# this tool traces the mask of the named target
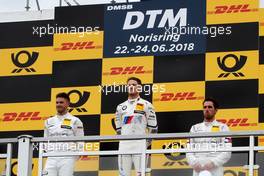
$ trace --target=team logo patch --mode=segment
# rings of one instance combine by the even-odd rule
[[[71,120],[69,119],[64,119],[62,123],[61,128],[71,129],[72,128],[71,125]]]
[[[122,109],[123,111],[127,109],[127,106],[126,105],[122,107]]]
[[[212,126],[211,132],[220,132],[220,130],[219,126]]]
[[[134,112],[135,113],[143,114],[144,115],[145,114],[144,109],[144,104],[138,103],[137,102]]]
[[[123,124],[131,124],[132,120],[133,120],[134,116],[125,116],[123,122]]]
[[[136,109],[136,110],[141,111],[145,110],[144,109],[144,104],[138,103],[137,102]]]

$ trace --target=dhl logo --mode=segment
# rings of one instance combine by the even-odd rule
[[[257,126],[257,123],[248,123],[248,118],[234,118],[232,119],[228,119],[230,120],[224,119],[219,119],[218,121],[223,123],[229,126],[230,127],[238,127],[236,126],[244,127],[253,126]]]
[[[196,93],[194,92],[179,92],[177,93],[165,93],[161,94],[160,98],[156,99],[153,100],[156,101],[175,101],[192,100],[199,100],[204,99],[204,96],[195,96]]]
[[[145,74],[152,73],[152,70],[144,70],[144,66],[131,66],[127,67],[114,67],[110,68],[110,72],[106,72],[102,74],[104,75],[120,75],[135,74]]]
[[[60,51],[75,50],[82,50],[95,49],[99,49],[103,47],[99,45],[97,47],[94,42],[95,41],[86,41],[84,42],[74,42],[76,43],[72,42],[63,43],[62,42],[61,47],[53,49],[56,51]]]
[[[21,121],[30,121],[45,120],[48,118],[46,117],[40,117],[40,112],[22,112],[20,113],[12,112],[10,113],[4,113],[2,119],[3,122]]]
[[[260,138],[259,141],[260,143],[264,143],[264,138]]]
[[[259,10],[257,8],[251,9],[249,8],[250,4],[239,4],[241,5],[236,5],[224,6],[226,5],[220,6],[215,6],[215,11],[210,11],[206,14],[218,14],[233,13],[237,13],[250,12],[254,12]]]

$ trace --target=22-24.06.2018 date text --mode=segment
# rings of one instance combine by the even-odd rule
[[[128,46],[117,46],[116,45],[114,54],[118,55],[119,54],[126,54],[133,53],[131,54],[149,53],[166,52],[176,52],[189,51],[193,51],[194,49],[194,43],[187,43],[181,44],[183,43],[179,43],[177,44],[170,44],[168,45],[164,44],[158,45],[156,44],[151,46],[149,45],[138,45],[134,47],[129,48]]]

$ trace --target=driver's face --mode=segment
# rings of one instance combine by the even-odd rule
[[[215,117],[215,115],[217,111],[217,109],[215,109],[213,102],[209,101],[205,101],[207,102],[204,102],[203,106],[203,110],[204,118],[209,120]]]
[[[57,98],[56,99],[56,109],[58,113],[62,113],[66,112],[69,106],[69,104],[68,100],[67,100],[64,98],[59,97]]]
[[[138,81],[133,80],[129,80],[127,84],[128,90],[128,94],[131,95],[135,95],[141,93],[139,92],[140,90],[141,85],[140,85],[136,82]]]

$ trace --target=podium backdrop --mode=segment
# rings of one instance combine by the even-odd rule
[[[264,9],[259,9],[258,0],[247,1],[243,0],[218,1],[192,0],[164,1],[154,0],[130,4],[61,7],[55,9],[55,18],[51,20],[28,21],[20,22],[0,23],[0,138],[16,137],[21,134],[30,134],[36,137],[43,136],[43,123],[45,119],[55,114],[55,95],[59,92],[68,92],[71,99],[71,113],[79,117],[85,125],[85,135],[115,135],[114,115],[116,106],[127,99],[126,93],[117,93],[122,88],[115,85],[124,85],[128,77],[135,76],[142,79],[146,91],[141,96],[153,103],[157,114],[159,129],[159,133],[167,133],[188,132],[193,124],[203,121],[202,110],[202,102],[205,97],[213,97],[219,101],[220,108],[217,114],[217,119],[227,124],[232,131],[245,130],[264,130]],[[173,154],[169,155],[152,155],[151,161],[152,175],[191,175],[192,171],[187,164],[184,154]],[[110,175],[117,174],[117,157],[92,157],[88,156],[80,159],[77,164],[76,175]],[[247,164],[248,154],[232,154],[232,160],[227,164],[225,176],[244,176],[247,172],[240,167]],[[118,148],[118,143],[114,142],[91,143],[91,150],[106,150]],[[161,148],[172,147],[178,144],[177,140],[153,141],[152,148]],[[235,146],[248,144],[248,140],[240,139],[232,139]],[[172,35],[181,25],[184,34],[175,37]],[[33,168],[35,176],[37,169],[37,151],[35,151]],[[263,155],[257,153],[257,162],[263,161]],[[264,145],[264,138],[258,138],[258,145]],[[16,174],[16,159],[13,163],[13,173]],[[189,33],[195,31],[200,34]],[[14,157],[18,154],[14,150]]]

